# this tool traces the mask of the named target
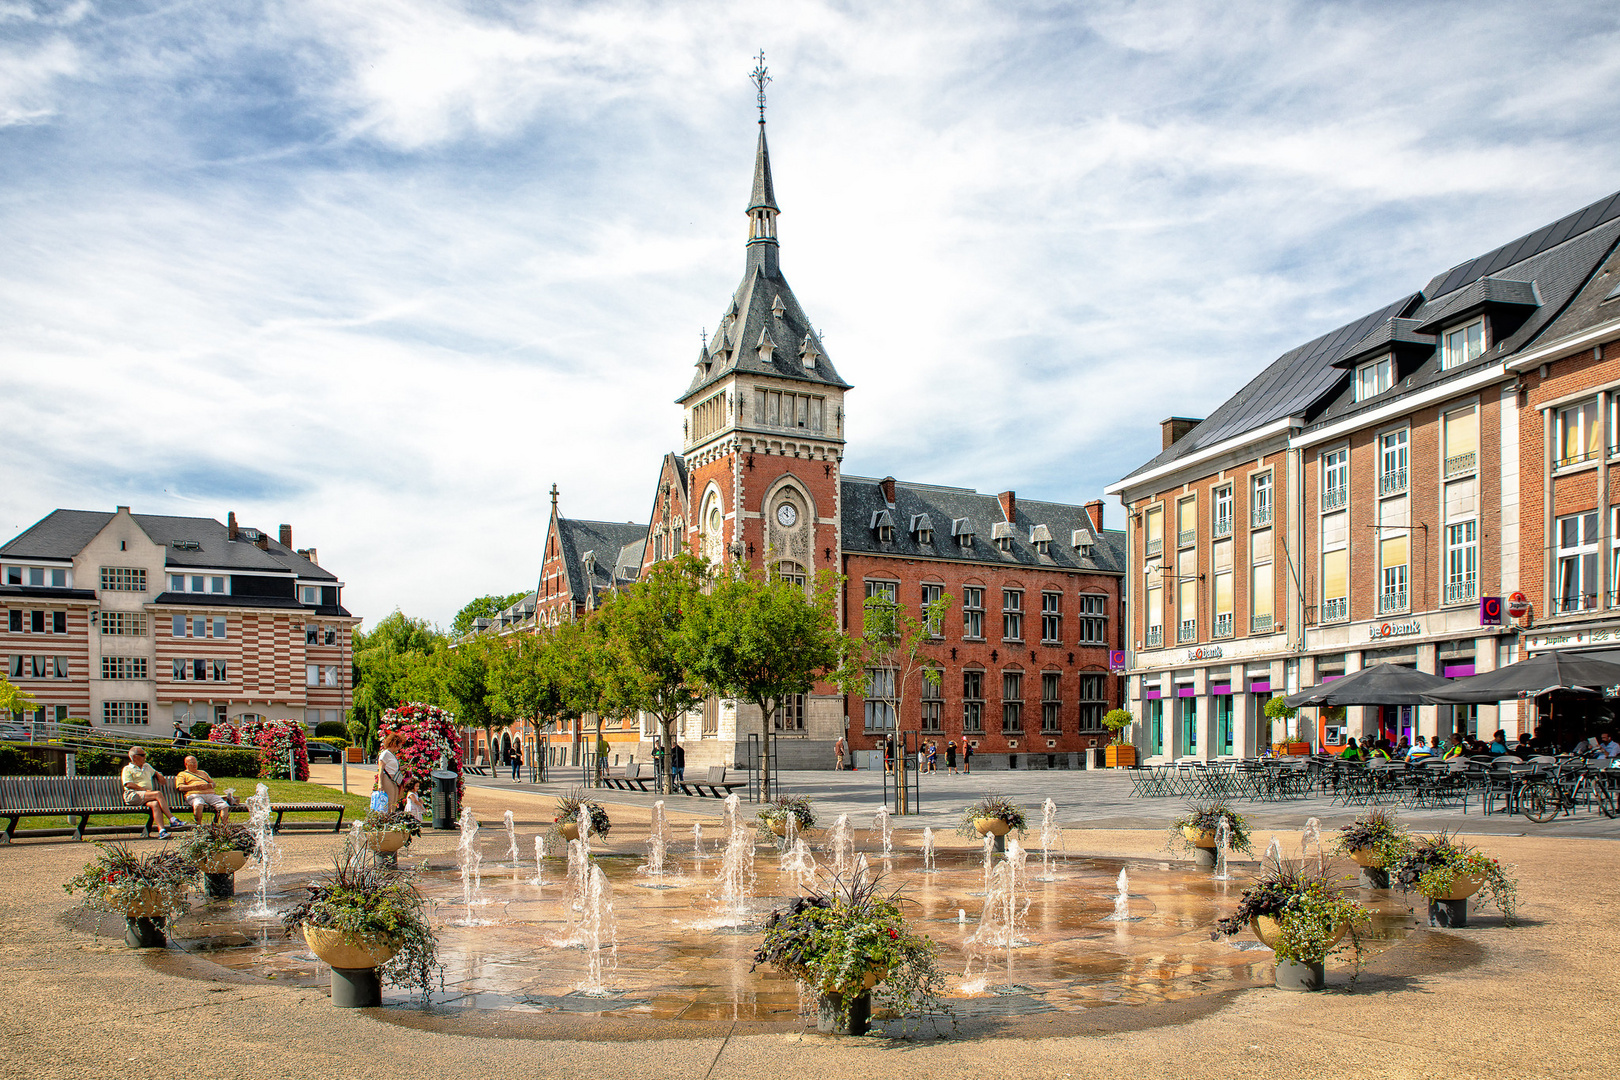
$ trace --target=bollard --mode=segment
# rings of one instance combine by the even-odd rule
[[[332,968],[332,1004],[339,1008],[362,1008],[375,1007],[381,1005],[381,991],[380,978],[376,968],[354,969]]]

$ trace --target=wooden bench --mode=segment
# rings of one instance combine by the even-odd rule
[[[645,762],[631,762],[615,775],[611,773],[604,778],[609,786],[622,790],[630,791],[651,792],[656,781],[656,774],[653,764]]]
[[[700,797],[705,796],[724,799],[736,789],[747,786],[747,781],[727,780],[725,766],[710,766],[707,771],[706,780],[682,780],[675,784],[685,795]]]
[[[152,831],[150,813],[144,805],[130,806],[123,802],[123,786],[118,776],[0,776],[0,818],[5,818],[4,842],[8,843],[15,837],[62,835],[70,830],[75,839],[83,840],[85,829],[93,816],[122,815],[141,815],[141,823],[116,825],[110,827],[137,830],[146,838]],[[334,832],[341,831],[345,806],[340,802],[273,803],[270,808],[276,814],[271,831],[280,831],[284,813],[337,813]],[[49,829],[17,830],[18,823],[23,817],[66,816],[75,822],[71,830]],[[172,814],[185,820],[190,817],[190,806],[176,793],[172,778],[166,778],[162,786]],[[235,813],[245,812],[245,805],[239,803],[232,807]]]

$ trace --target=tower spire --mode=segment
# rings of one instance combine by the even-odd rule
[[[775,271],[776,218],[780,210],[776,204],[765,127],[766,85],[772,81],[765,63],[765,57],[762,49],[756,58],[756,66],[749,76],[757,89],[757,103],[759,111],[759,129],[751,199],[747,212],[750,219],[749,248],[753,249],[757,245],[768,245],[770,250],[760,252],[768,269]]]

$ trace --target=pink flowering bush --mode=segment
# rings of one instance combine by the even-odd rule
[[[296,775],[289,778],[301,781],[309,780],[309,764],[305,731],[300,723],[293,721],[246,721],[239,726],[230,724],[215,724],[209,732],[209,742],[251,746],[260,750],[260,778],[273,779],[288,779],[288,753],[292,752],[296,765]]]
[[[429,788],[430,773],[439,766],[441,754],[448,756],[448,768],[457,774],[458,801],[464,792],[460,733],[448,712],[435,706],[412,702],[403,703],[385,712],[381,718],[378,729],[379,741],[396,730],[405,738],[403,744],[397,751],[405,789],[426,793]]]

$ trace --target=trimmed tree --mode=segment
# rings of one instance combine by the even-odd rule
[[[892,672],[895,734],[904,715],[912,686],[939,688],[942,664],[932,650],[944,642],[940,632],[953,599],[951,595],[943,593],[915,616],[903,605],[883,593],[866,598],[864,606],[859,659],[850,666],[861,668],[864,684],[861,689],[869,699],[876,693],[884,696],[888,686],[872,685],[879,680],[887,683]],[[907,792],[903,783],[899,786],[902,812],[906,809]]]

